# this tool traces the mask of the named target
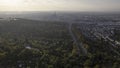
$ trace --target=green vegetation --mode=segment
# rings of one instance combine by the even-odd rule
[[[0,68],[119,68],[120,66],[120,57],[115,54],[109,50],[108,46],[107,48],[107,43],[101,40],[95,40],[97,41],[90,40],[86,40],[82,34],[75,29],[73,30],[75,33],[77,37],[78,35],[79,40],[83,42],[85,47],[88,51],[88,56],[85,56],[79,55],[77,49],[78,49],[73,42],[71,37],[68,31],[68,25],[67,23],[59,22],[48,22],[28,20],[20,19],[18,20],[12,21],[0,21]]]

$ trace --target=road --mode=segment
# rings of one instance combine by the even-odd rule
[[[83,55],[86,56],[87,56],[87,51],[84,47],[80,41],[79,42],[77,36],[73,33],[72,28],[72,24],[74,23],[69,23],[68,22],[69,26],[68,29],[69,27],[69,32],[74,42],[78,48],[79,53],[78,51],[78,53]]]

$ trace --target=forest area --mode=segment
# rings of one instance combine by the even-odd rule
[[[83,44],[83,46],[87,49],[88,53],[86,56],[82,55],[83,54],[78,53],[78,48],[74,42],[73,41],[69,33],[68,28],[68,23],[53,21],[54,22],[44,21],[40,21],[21,19],[17,19],[19,20],[1,21],[0,22],[0,68],[119,68],[120,66],[120,56],[118,56],[111,51],[109,49],[107,46],[108,44],[101,39],[101,40],[90,40],[84,37],[84,35],[77,29],[75,23],[72,27],[72,30],[74,33]],[[115,34],[118,35],[120,34]]]

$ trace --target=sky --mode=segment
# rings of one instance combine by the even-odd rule
[[[0,0],[0,11],[120,11],[120,0]]]

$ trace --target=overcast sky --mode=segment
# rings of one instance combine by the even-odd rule
[[[0,11],[120,11],[120,0],[0,0]]]

